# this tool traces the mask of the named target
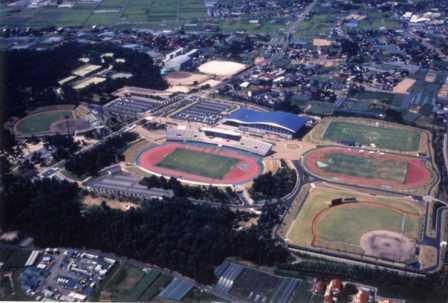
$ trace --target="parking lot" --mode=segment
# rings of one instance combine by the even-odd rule
[[[232,106],[228,104],[219,103],[208,101],[200,101],[195,103],[170,117],[176,119],[202,123],[211,125],[216,123],[223,117],[223,113],[227,112],[232,109]]]

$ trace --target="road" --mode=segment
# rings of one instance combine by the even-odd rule
[[[292,34],[296,32],[298,27],[299,26],[301,22],[303,22],[305,18],[318,2],[319,1],[315,0],[309,4],[297,17],[297,19],[288,26],[288,34]]]
[[[438,55],[443,61],[448,62],[448,56],[446,55],[438,48],[426,41],[412,30],[409,30],[408,32],[411,37],[419,41],[421,44],[427,48],[432,50],[438,54]]]

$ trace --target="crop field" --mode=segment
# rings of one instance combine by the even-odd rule
[[[50,126],[55,122],[63,120],[67,115],[69,118],[73,118],[72,111],[62,110],[56,110],[52,111],[49,111],[32,114],[18,121],[15,127],[16,133],[23,135],[28,135],[47,132],[50,131]]]
[[[197,18],[202,18],[207,16],[203,0],[131,0],[127,1],[123,0],[104,0],[98,6],[94,5],[82,5],[78,4],[71,8],[66,8],[46,7],[34,9],[25,8],[13,11],[5,7],[0,6],[0,16],[2,20],[2,24],[6,26],[23,27],[33,27],[37,28],[51,26],[72,26],[95,25],[138,25],[159,28],[161,23],[174,26],[181,23],[194,21]],[[179,11],[177,7],[179,1]]]
[[[401,262],[414,258],[415,243],[418,238],[421,220],[424,214],[424,209],[412,201],[405,198],[372,195],[343,188],[319,185],[309,188],[308,194],[302,203],[301,207],[286,233],[286,237],[290,245],[305,247],[322,248],[328,250],[337,251],[360,255],[364,255]],[[343,198],[354,198],[354,201],[331,207],[331,200]]]
[[[160,277],[165,276],[157,271],[153,271],[145,272],[138,268],[131,265],[125,264],[114,274],[108,282],[103,291],[103,298],[107,298],[113,301],[117,301],[134,302],[142,299],[146,293],[153,289],[153,286]],[[155,285],[158,292],[159,287]]]
[[[156,165],[165,168],[174,169],[197,175],[218,179],[222,179],[229,171],[232,167],[240,161],[237,159],[221,156],[200,152],[178,148]]]
[[[330,172],[362,177],[367,178],[379,178],[387,180],[392,180],[397,182],[404,183],[407,173],[407,163],[405,162],[393,160],[380,160],[354,156],[342,153],[331,153],[325,159],[325,161],[320,161],[316,164],[324,170]]]

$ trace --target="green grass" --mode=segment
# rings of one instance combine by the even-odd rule
[[[20,120],[16,126],[16,130],[21,134],[28,135],[40,133],[49,131],[50,125],[55,122],[64,119],[65,116],[73,117],[71,111],[63,110],[57,110],[55,111],[50,111],[33,114],[24,118],[24,119]]]
[[[397,151],[410,152],[415,152],[419,151],[421,133],[419,131],[408,129],[385,127],[377,127],[368,125],[346,122],[332,121],[323,135],[323,139],[335,142],[348,141],[352,141],[364,145],[368,145],[375,144],[377,148]]]
[[[378,230],[387,230],[397,232],[402,232],[401,227],[403,215],[386,208],[382,208],[366,205],[351,207],[346,206],[340,207],[334,207],[326,213],[322,220],[317,224],[317,231],[320,239],[324,240],[348,243],[355,246],[359,246],[361,236],[369,231]],[[412,233],[415,238],[418,235],[416,230]],[[408,220],[412,220],[409,216]]]
[[[170,283],[172,279],[169,275],[161,274],[151,285],[149,288],[147,288],[140,298],[139,301],[145,302],[149,302],[156,296]]]
[[[176,150],[169,154],[166,158],[159,162],[156,166],[180,171],[196,175],[217,179],[222,179],[232,167],[238,163],[238,159],[211,154],[203,152],[194,151],[182,148],[176,148]]]
[[[132,294],[132,290],[140,283],[144,276],[144,272],[139,268],[126,264],[121,267],[115,274],[109,282],[105,287],[104,290],[111,293],[111,299],[119,301],[133,301],[131,300],[125,300]]]
[[[341,153],[332,153],[326,158],[324,162],[317,162],[321,169],[333,173],[337,173],[365,178],[372,178],[389,180],[401,183],[405,182],[407,174],[407,163],[405,162],[390,160],[383,160],[372,158],[367,158],[360,156],[352,155]]]
[[[193,288],[182,300],[183,303],[209,303],[216,302],[214,303],[221,302],[227,302],[207,292],[201,290],[197,288]]]
[[[311,228],[313,220],[318,213],[324,209],[327,209],[331,201],[338,198],[357,197],[358,201],[373,203],[380,206],[384,206],[384,208],[375,207],[368,204],[362,204],[366,207],[350,208],[345,209],[342,206],[340,212],[336,206],[329,215],[329,221],[326,216],[323,221],[318,226],[326,238],[343,239],[348,238],[351,242],[356,241],[359,245],[359,238],[354,240],[359,234],[356,229],[360,229],[368,227],[376,229],[395,230],[398,223],[401,228],[401,215],[387,207],[393,207],[403,211],[423,215],[423,209],[417,205],[407,200],[392,197],[374,196],[356,192],[347,191],[343,189],[330,188],[319,186],[309,193],[287,234],[290,243],[295,245],[304,246],[310,246],[312,239],[312,232]],[[406,220],[404,233],[411,237],[415,237],[419,226],[419,216],[407,216]],[[355,228],[351,224],[363,225]],[[397,222],[389,222],[395,220],[397,218]]]

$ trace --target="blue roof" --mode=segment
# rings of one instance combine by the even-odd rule
[[[274,126],[289,130],[294,133],[300,130],[310,119],[306,117],[300,117],[291,113],[278,111],[274,112],[261,112],[245,108],[241,108],[236,111],[230,114],[225,120],[235,122],[242,124],[262,124]]]

